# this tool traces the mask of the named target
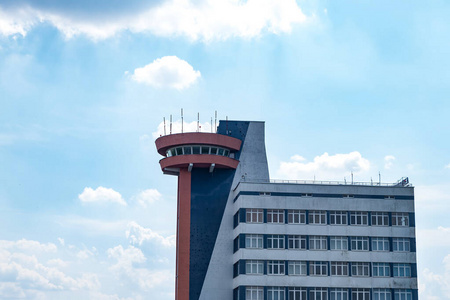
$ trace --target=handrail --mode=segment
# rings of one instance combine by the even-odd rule
[[[310,180],[287,180],[281,179],[259,180],[252,179],[246,180],[245,178],[241,178],[240,182],[247,183],[271,183],[294,184],[307,184],[330,185],[347,185],[368,186],[372,186],[395,187],[413,187],[409,182],[408,177],[404,177],[398,181],[394,183],[367,182],[362,182],[340,181],[332,181]]]

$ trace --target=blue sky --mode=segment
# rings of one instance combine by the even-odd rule
[[[186,0],[156,1],[2,1],[0,8],[0,299],[149,299],[174,299],[176,178],[161,175],[153,139],[162,132],[161,120],[172,115],[178,127],[182,107],[187,127],[193,128],[199,112],[203,130],[207,130],[216,109],[220,118],[266,121],[266,140],[271,177],[277,179],[350,180],[352,171],[356,181],[378,180],[379,171],[383,182],[393,182],[408,175],[416,193],[419,287],[420,299],[450,299],[450,222],[448,216],[450,199],[449,114],[450,71],[450,4],[445,1],[285,1]]]

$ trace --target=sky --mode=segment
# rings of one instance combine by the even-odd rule
[[[176,177],[161,174],[154,139],[164,133],[163,119],[173,118],[173,133],[180,130],[182,108],[186,130],[195,130],[198,113],[203,131],[210,131],[216,110],[219,119],[265,121],[267,154],[271,179],[336,180],[372,181],[395,182],[402,177],[408,177],[415,190],[417,248],[420,300],[450,299],[450,156],[450,123],[447,118],[450,112],[450,3],[446,1],[418,1],[174,0],[124,1],[0,0],[0,299],[174,299],[176,199]]]

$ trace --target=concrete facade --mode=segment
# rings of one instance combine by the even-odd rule
[[[179,195],[179,216],[185,216],[177,220],[178,235],[189,235],[189,238],[177,237],[186,244],[177,244],[177,286],[176,299],[227,300],[412,300],[418,299],[415,236],[414,189],[405,180],[395,184],[318,182],[275,182],[270,180],[265,149],[264,122],[232,121],[221,121],[216,134],[221,137],[195,134],[177,135],[176,140],[166,136],[157,140],[157,148],[165,157],[160,161],[163,173],[179,176],[179,192],[189,190],[189,195]],[[218,150],[212,156],[213,147],[224,147],[224,158],[217,159]],[[210,147],[206,155],[199,158],[198,147]],[[178,147],[189,147],[174,154],[166,152]],[[189,180],[180,179],[188,176]]]

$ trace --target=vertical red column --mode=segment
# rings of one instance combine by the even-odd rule
[[[189,272],[190,250],[190,222],[191,188],[191,174],[187,169],[181,168],[178,178],[178,194],[177,239],[176,276],[176,283],[175,300],[189,300]]]

